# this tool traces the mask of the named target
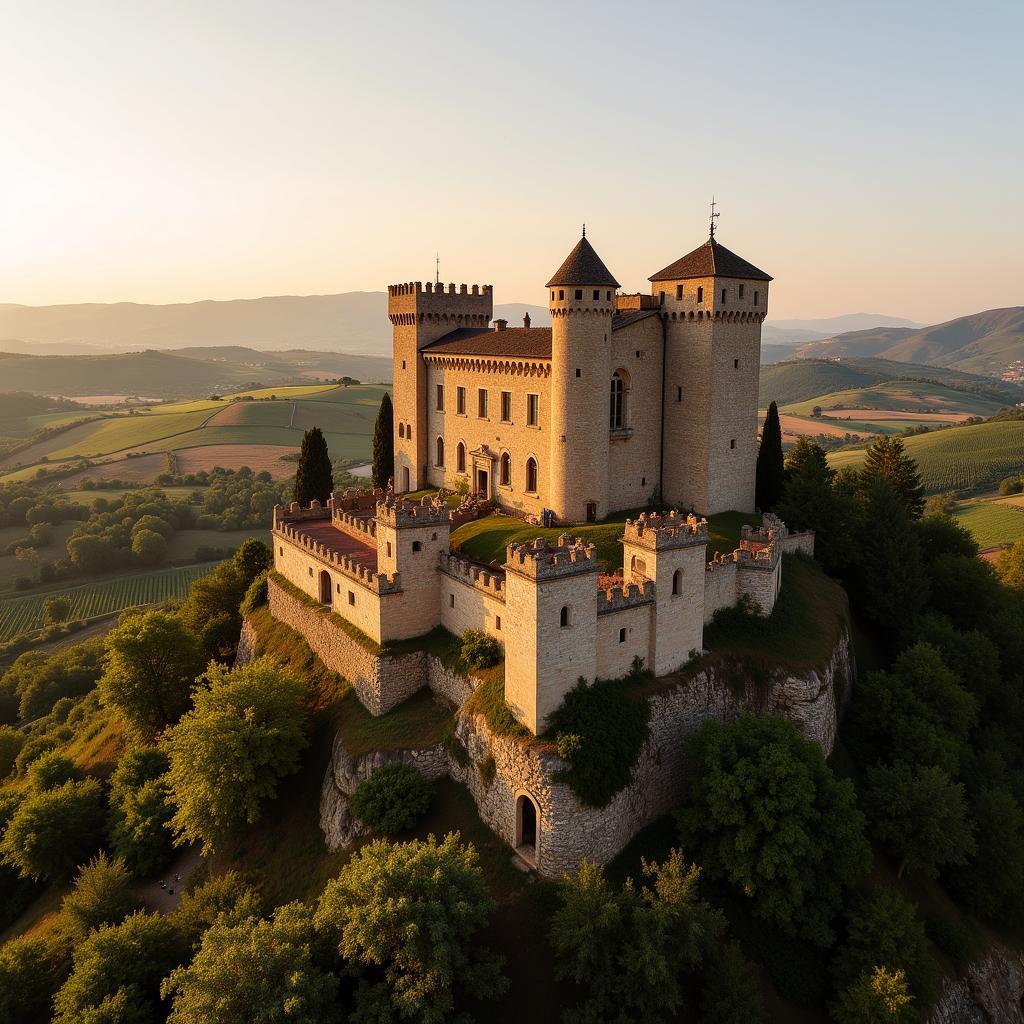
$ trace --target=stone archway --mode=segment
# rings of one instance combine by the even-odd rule
[[[535,801],[529,794],[523,793],[516,798],[516,840],[515,845],[516,851],[523,860],[536,867],[539,859],[540,831],[540,813]]]
[[[319,575],[319,581],[320,603],[327,605],[332,604],[332,582],[330,574],[327,570],[322,570]]]

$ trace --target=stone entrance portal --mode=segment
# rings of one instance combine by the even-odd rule
[[[489,494],[488,481],[489,476],[488,471],[482,469],[478,469],[477,474],[477,494],[484,499],[489,499]]]
[[[332,604],[332,583],[330,574],[325,570],[320,572],[319,577],[319,582],[320,600],[322,604],[328,605]]]
[[[524,794],[518,797],[516,807],[516,851],[524,860],[536,867],[538,856],[538,813],[536,805],[530,795]]]

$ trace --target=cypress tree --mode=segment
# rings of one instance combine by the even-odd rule
[[[385,489],[394,472],[394,442],[393,409],[390,394],[385,392],[381,400],[374,428],[373,444],[372,478],[374,487]]]
[[[320,427],[312,427],[303,434],[299,460],[294,484],[293,499],[303,505],[307,505],[315,499],[325,506],[333,490],[333,479],[331,463],[326,442]]]
[[[781,431],[781,426],[776,402],[772,401],[769,405],[761,439],[756,466],[756,490],[755,501],[758,508],[763,512],[771,511],[781,498],[783,486],[783,457]]]

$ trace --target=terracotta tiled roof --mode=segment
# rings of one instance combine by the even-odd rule
[[[506,328],[502,330],[471,328],[459,328],[431,343],[423,349],[424,355],[464,355],[501,356],[540,359],[551,359],[551,328],[524,328]]]
[[[676,280],[717,276],[721,277],[770,281],[772,278],[713,239],[709,239],[704,244],[649,278],[650,281]]]
[[[584,235],[545,287],[586,286],[605,286],[615,288],[619,285]]]

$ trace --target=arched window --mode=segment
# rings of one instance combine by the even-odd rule
[[[444,450],[444,442],[443,438],[439,436],[436,441],[436,465],[439,467],[443,467],[445,463],[444,462],[445,451]]]
[[[626,421],[626,392],[625,381],[621,371],[616,371],[613,375],[611,381],[610,406],[610,430],[624,429]]]
[[[400,438],[404,439],[405,433],[404,423],[399,423],[398,432]]]
[[[410,441],[412,438],[412,429],[411,424],[406,424],[406,438]]]
[[[537,490],[537,481],[538,469],[536,460],[532,457],[527,460],[526,467],[526,491],[534,494]]]
[[[568,627],[570,624],[570,614],[568,606],[563,606],[560,611],[560,626],[564,628]]]
[[[499,479],[501,485],[510,486],[511,482],[511,461],[509,453],[506,452],[502,454],[500,461],[500,474]]]
[[[464,443],[460,441],[457,446],[457,472],[465,472],[466,468],[466,451]]]
[[[681,594],[682,577],[682,573],[681,569],[677,569],[673,574],[672,585],[672,595],[677,596]]]

